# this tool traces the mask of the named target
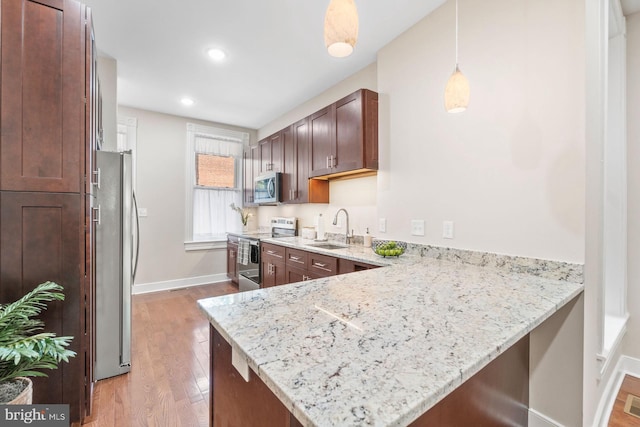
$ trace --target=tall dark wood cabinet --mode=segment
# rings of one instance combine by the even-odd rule
[[[87,413],[91,399],[91,341],[92,257],[90,195],[90,171],[92,167],[92,117],[94,89],[91,82],[95,71],[95,58],[88,59],[91,32],[88,28],[88,9],[75,0],[0,0],[0,304],[13,301],[42,282],[50,280],[64,286],[66,301],[51,303],[43,316],[47,330],[61,335],[74,337],[70,347],[78,355],[55,370],[47,371],[49,378],[34,378],[34,403],[69,403],[71,421],[81,421]]]

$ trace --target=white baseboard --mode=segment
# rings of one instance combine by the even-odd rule
[[[225,273],[186,278],[158,282],[154,282],[134,285],[132,289],[132,295],[140,294],[184,288],[222,282],[229,280]]]
[[[530,408],[528,414],[528,427],[562,427],[562,424],[558,423],[557,422],[533,409]]]
[[[594,427],[606,427],[617,396],[618,391],[627,373],[633,376],[640,377],[640,360],[623,355],[619,359],[601,397],[594,420]]]

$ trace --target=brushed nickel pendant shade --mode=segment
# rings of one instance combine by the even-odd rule
[[[445,108],[447,112],[453,113],[457,113],[465,111],[469,103],[470,93],[470,89],[468,80],[462,73],[459,68],[458,61],[458,0],[455,3],[456,8],[455,17],[455,59],[456,63],[454,71],[450,77],[445,88],[445,92],[444,96],[445,100]]]
[[[325,15],[324,32],[325,43],[329,54],[335,57],[345,57],[350,55],[353,51],[357,41],[358,31],[358,18],[357,9],[354,0],[331,0]]]

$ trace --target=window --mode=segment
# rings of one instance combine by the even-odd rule
[[[202,242],[212,242],[225,240],[227,231],[240,230],[241,226],[240,217],[230,207],[231,203],[242,206],[242,158],[243,148],[249,141],[249,133],[192,124],[187,124],[187,203],[186,233],[185,240],[187,250],[207,249],[215,246]]]

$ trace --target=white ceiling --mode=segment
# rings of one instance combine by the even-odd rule
[[[84,0],[92,9],[98,47],[102,54],[115,58],[118,64],[118,104],[257,129],[375,61],[378,50],[446,1],[444,0],[356,0],[359,17],[359,36],[355,51],[350,57],[338,59],[328,56],[324,45],[323,32],[324,15],[329,0]],[[206,54],[206,49],[217,46],[227,52],[227,61],[215,64]],[[178,100],[185,96],[193,98],[196,103],[190,107],[183,107]]]

